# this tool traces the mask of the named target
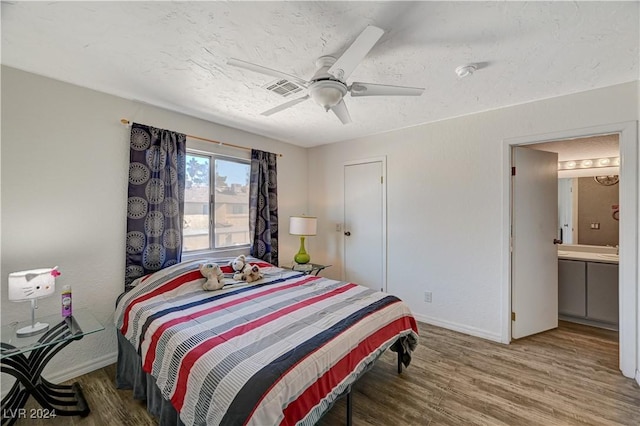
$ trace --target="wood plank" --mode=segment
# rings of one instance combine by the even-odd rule
[[[420,323],[420,345],[414,353],[411,365],[400,376],[396,372],[396,354],[389,351],[381,356],[376,365],[353,388],[353,425],[358,426],[374,426],[395,424],[412,425],[465,425],[472,424],[495,425],[640,425],[640,388],[634,380],[623,377],[618,368],[618,333],[614,332],[562,321],[558,329],[521,339],[507,346],[441,328]],[[104,426],[109,425],[156,425],[157,421],[146,412],[145,403],[133,400],[131,391],[114,389],[115,364],[77,378],[93,411],[87,418],[61,417],[51,420],[17,421],[17,425],[57,426],[62,425]],[[345,425],[346,403],[341,398],[318,424],[322,426]],[[31,398],[27,407],[38,408]]]

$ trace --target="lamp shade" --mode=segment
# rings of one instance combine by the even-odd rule
[[[309,93],[312,99],[327,110],[339,103],[347,92],[347,89],[343,83],[338,82],[331,80],[322,80],[315,83],[310,87]]]
[[[317,217],[299,216],[290,216],[289,233],[293,235],[307,236],[316,235],[317,229]]]
[[[18,272],[10,273],[8,279],[8,299],[12,301],[22,301],[46,297],[55,293],[55,278],[59,273],[56,268],[46,268],[36,269]]]

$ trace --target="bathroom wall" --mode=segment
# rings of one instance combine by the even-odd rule
[[[614,206],[619,205],[619,184],[608,186],[600,184],[592,177],[583,177],[577,179],[578,183],[578,244],[597,245],[609,245],[614,246],[619,244],[619,222],[613,218]],[[599,229],[591,229],[591,223],[599,223]]]

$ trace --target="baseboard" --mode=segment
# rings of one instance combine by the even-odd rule
[[[501,334],[491,333],[481,329],[438,319],[423,315],[414,313],[413,315],[418,321],[455,331],[492,341],[502,343]]]
[[[557,319],[564,321],[576,323],[589,326],[606,329],[614,331],[619,331],[619,328],[617,324],[613,324],[604,322],[587,319],[585,318],[573,317],[559,314]]]
[[[117,360],[117,352],[113,352],[80,364],[74,366],[74,367],[59,371],[53,374],[45,374],[47,380],[54,383],[59,383],[67,381],[115,363]],[[2,398],[4,398],[11,388],[7,389],[2,389]]]
[[[56,372],[55,374],[47,374],[46,379],[54,383],[60,383],[80,376],[110,365],[116,363],[117,359],[117,350],[116,352],[110,353],[78,365],[71,368]]]

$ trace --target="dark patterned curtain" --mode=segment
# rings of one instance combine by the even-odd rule
[[[177,263],[181,260],[185,181],[186,135],[139,124],[133,122],[130,139],[130,157],[127,214],[126,257],[125,285],[139,277]]]
[[[277,154],[270,153],[252,149],[251,154],[250,195],[250,221],[251,255],[277,266],[278,262],[278,213],[277,190]]]

